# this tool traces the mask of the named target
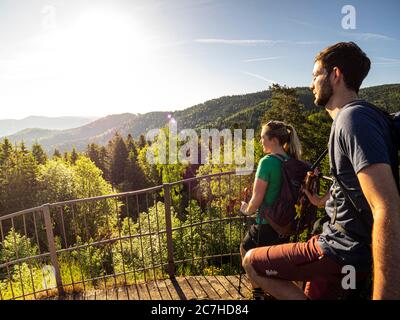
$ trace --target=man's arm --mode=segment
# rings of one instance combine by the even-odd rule
[[[389,165],[381,163],[368,166],[360,171],[357,175],[363,192],[372,210],[374,221],[372,235],[372,246],[374,269],[374,278],[373,299],[400,299],[400,199],[396,185]]]
[[[311,203],[312,204],[320,208],[324,207],[326,203],[330,197],[330,193],[328,189],[328,192],[323,196],[319,196],[316,194],[312,194],[306,189],[305,188],[304,192],[308,198]]]

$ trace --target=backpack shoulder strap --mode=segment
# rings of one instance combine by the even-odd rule
[[[282,162],[284,162],[288,160],[288,159],[283,156],[284,155],[278,154],[269,154],[269,156],[271,156],[281,161]]]
[[[333,154],[334,150],[334,130],[333,130],[329,148],[330,149],[331,167],[331,173],[335,181],[339,187],[343,194],[346,200],[351,204],[352,210],[355,214],[354,216],[359,219],[362,223],[365,230],[369,230],[369,225],[364,214],[362,214],[362,209],[358,207],[354,201],[349,194],[346,187],[344,186],[337,173],[337,169],[336,168]],[[335,228],[341,232],[348,235],[354,239],[359,241],[362,240],[370,242],[370,239],[362,239],[358,236],[350,233],[342,226],[336,222],[337,214],[337,205],[336,200],[334,195],[334,209],[333,214],[331,218],[330,224]]]

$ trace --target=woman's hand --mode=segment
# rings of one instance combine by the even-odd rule
[[[247,203],[243,201],[241,203],[240,212],[245,215],[249,215],[249,213],[247,211],[248,207],[248,203]]]

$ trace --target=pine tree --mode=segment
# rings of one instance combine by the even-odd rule
[[[75,147],[74,147],[71,153],[70,159],[71,163],[71,164],[75,165],[75,164],[79,157],[79,155],[76,150]]]
[[[66,163],[69,162],[70,162],[70,155],[66,150],[63,155],[63,159]]]
[[[265,123],[271,120],[276,120],[283,121],[294,126],[300,137],[301,135],[304,123],[306,123],[306,114],[304,105],[300,102],[297,96],[295,88],[290,88],[276,84],[273,84],[270,88],[272,93],[272,97],[270,101],[272,107],[265,113],[264,118]]]
[[[88,156],[90,160],[95,163],[97,167],[100,167],[100,160],[99,156],[100,152],[100,149],[98,145],[94,143],[92,143],[87,146],[86,152],[87,158]]]
[[[6,138],[2,141],[4,142],[0,144],[0,165],[6,161],[10,156],[12,153],[13,147],[9,140]]]
[[[20,142],[19,146],[19,150],[22,154],[22,155],[26,156],[29,152],[27,148],[26,147],[25,143],[23,141],[21,142]]]
[[[131,134],[128,134],[126,142],[127,149],[128,153],[134,152],[133,153],[133,155],[136,161],[137,158],[137,154],[138,154],[136,142],[134,140]]]
[[[114,187],[120,184],[124,181],[124,174],[128,156],[128,151],[125,143],[122,137],[118,134],[116,134],[113,141],[113,146],[111,162],[110,170],[111,172],[111,182]]]
[[[53,158],[53,159],[57,158],[61,158],[61,154],[59,150],[58,149],[54,149]]]
[[[120,191],[128,191],[139,190],[147,187],[148,185],[147,179],[138,163],[135,155],[133,151],[130,151],[128,157],[124,173],[124,177],[123,190]]]
[[[110,157],[106,147],[102,146],[100,149],[99,156],[99,168],[102,170],[104,179],[108,181],[111,181],[110,176]]]
[[[146,142],[145,137],[142,133],[139,138],[138,145],[139,148],[141,149],[145,147],[146,146]]]
[[[43,165],[45,164],[47,160],[47,156],[40,144],[36,143],[32,146],[32,153],[37,163]]]

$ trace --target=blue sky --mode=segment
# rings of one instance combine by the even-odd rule
[[[399,23],[400,1],[270,1],[200,0],[196,1],[170,0],[161,1],[103,0],[33,0],[27,1],[0,0],[0,118],[22,118],[30,115],[63,116],[69,115],[98,116],[124,112],[139,113],[160,110],[178,110],[221,96],[240,94],[264,90],[273,82],[291,86],[309,86],[314,57],[322,48],[339,41],[356,41],[374,63],[364,86],[392,83],[400,83],[400,33]],[[350,4],[355,10],[355,29],[344,29],[342,7]]]

